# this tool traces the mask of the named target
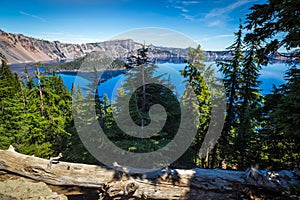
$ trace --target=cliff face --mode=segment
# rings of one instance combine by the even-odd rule
[[[0,29],[0,57],[3,54],[9,63],[19,63],[30,62],[45,61],[59,59],[72,59],[84,56],[88,53],[95,51],[100,51],[105,53],[114,57],[126,57],[130,52],[134,52],[138,49],[142,47],[142,44],[137,43],[130,39],[124,40],[117,40],[94,43],[78,44],[70,44],[57,41],[48,41],[25,36],[21,34],[14,34],[5,32]],[[149,56],[155,59],[167,60],[169,59],[181,57],[186,57],[188,49],[160,47],[149,45]],[[222,57],[222,52],[206,52],[206,56],[208,60],[214,60]]]
[[[0,30],[0,51],[5,57],[9,63],[20,63],[38,61],[43,61],[59,59],[72,59],[84,56],[86,54],[93,51],[107,51],[114,56],[118,56],[132,49],[133,48],[137,48],[138,45],[132,41],[128,40],[124,41],[112,41],[100,43],[82,44],[70,44],[64,43],[57,41],[50,42],[45,40],[37,39],[18,34],[7,33]]]

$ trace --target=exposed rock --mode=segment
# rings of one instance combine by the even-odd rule
[[[93,43],[79,44],[70,44],[57,41],[50,41],[29,37],[19,34],[8,33],[0,30],[0,56],[6,58],[9,63],[19,63],[43,61],[71,59],[82,57],[88,53],[95,51],[99,51],[116,58],[127,57],[129,53],[134,52],[142,47],[142,44],[135,42],[131,39],[117,40]],[[148,55],[150,58],[169,62],[182,62],[187,55],[188,49],[164,47],[159,47],[151,45],[148,45],[149,50]],[[225,57],[223,52],[206,51],[205,54],[207,60],[221,59]]]
[[[3,200],[25,200],[29,199],[34,200],[67,200],[67,197],[63,195],[59,195],[55,192],[52,192],[52,191],[45,183],[41,182],[34,183],[27,180],[23,178],[19,178],[19,179],[10,180],[6,180],[2,182],[0,182],[0,199]]]

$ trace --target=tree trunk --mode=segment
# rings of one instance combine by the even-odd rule
[[[41,77],[40,70],[40,66],[37,66],[36,78],[38,79],[38,86],[37,88],[39,92],[40,98],[40,105],[41,115],[44,116],[44,110],[43,95],[41,83]]]
[[[279,196],[286,195],[285,190],[292,185],[299,185],[299,172],[281,171],[277,177],[280,182],[269,180],[262,175],[258,170],[251,169],[246,172],[215,169],[201,169],[197,168],[188,170],[163,168],[150,172],[135,171],[129,168],[118,166],[114,169],[110,167],[64,162],[53,163],[49,169],[49,160],[21,154],[16,152],[11,148],[8,150],[0,150],[0,170],[47,183],[48,184],[60,186],[75,186],[99,189],[102,199],[115,199],[119,198],[126,199],[238,199],[250,195],[272,195]]]

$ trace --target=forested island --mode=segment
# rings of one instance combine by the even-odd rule
[[[300,195],[300,176],[299,172],[300,160],[300,71],[299,67],[300,55],[299,47],[300,11],[300,4],[298,0],[269,1],[265,4],[255,4],[246,18],[245,24],[241,22],[235,35],[235,41],[227,49],[228,58],[216,61],[219,70],[223,75],[223,80],[226,96],[226,106],[225,121],[220,137],[210,152],[208,149],[203,157],[199,151],[209,127],[212,111],[212,103],[211,92],[218,93],[209,89],[203,77],[210,78],[213,69],[204,64],[205,56],[200,46],[188,50],[185,66],[181,73],[195,93],[197,102],[193,105],[199,115],[197,132],[190,146],[182,156],[168,166],[164,166],[154,172],[137,172],[116,163],[106,166],[94,157],[83,144],[76,128],[88,123],[93,119],[84,119],[75,127],[74,115],[88,112],[91,105],[83,103],[92,99],[98,123],[111,141],[124,150],[134,153],[142,153],[154,151],[163,147],[172,141],[178,128],[173,126],[179,123],[180,113],[178,102],[173,100],[174,96],[170,90],[149,84],[134,91],[130,84],[124,82],[119,92],[119,102],[130,92],[135,92],[129,103],[129,108],[120,107],[117,112],[129,109],[130,117],[138,126],[147,126],[151,121],[149,114],[150,107],[159,102],[165,109],[168,116],[163,129],[146,139],[138,138],[127,134],[119,128],[114,118],[112,102],[106,95],[100,96],[92,90],[102,82],[97,75],[99,64],[106,69],[136,69],[135,73],[123,75],[133,82],[139,82],[141,73],[145,79],[171,85],[169,80],[155,75],[156,63],[151,60],[148,53],[149,48],[144,45],[134,54],[124,60],[102,54],[98,60],[92,60],[93,56],[99,58],[99,53],[94,52],[86,57],[71,62],[50,67],[52,73],[43,73],[40,63],[35,65],[31,73],[26,67],[22,76],[12,72],[4,55],[0,54],[2,61],[0,72],[0,150],[0,170],[13,176],[18,175],[60,187],[66,186],[92,189],[100,199],[189,199],[206,198],[219,199],[223,196],[229,199],[298,199]],[[262,95],[259,86],[259,73],[262,66],[270,63],[270,55],[279,55],[285,58],[288,67],[285,78],[285,84],[274,88],[270,94]],[[88,57],[91,62],[85,68],[96,73],[87,89],[73,86],[70,91],[65,87],[61,77],[55,74],[60,71],[77,71]],[[86,130],[86,139],[95,140],[95,130]],[[289,53],[280,53],[281,48],[285,48]]]

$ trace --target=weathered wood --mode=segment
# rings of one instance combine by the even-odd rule
[[[272,193],[276,195],[284,195],[284,191],[291,185],[299,185],[299,172],[284,171],[280,172],[278,178],[270,181],[268,178],[262,178],[260,172],[251,169],[246,172],[215,169],[201,169],[197,168],[189,170],[175,169],[166,168],[151,172],[144,173],[138,172],[127,172],[114,170],[113,168],[94,165],[81,164],[65,162],[60,161],[48,168],[49,160],[43,159],[37,157],[20,154],[12,150],[0,150],[0,170],[2,170],[49,184],[61,186],[74,186],[96,188],[100,190],[103,199],[108,198],[128,197],[140,199],[235,199],[246,195],[253,190],[258,190],[263,193]]]

